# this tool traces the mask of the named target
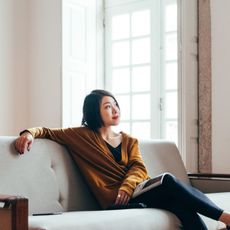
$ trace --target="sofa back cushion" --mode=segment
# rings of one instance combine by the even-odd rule
[[[32,149],[21,156],[15,150],[14,145],[15,137],[0,137],[0,194],[20,195],[29,198],[29,210],[30,214],[37,213],[61,211],[84,210],[94,210],[99,208],[98,204],[82,178],[81,174],[71,158],[66,148],[52,141],[45,139],[35,139]],[[166,171],[170,172],[185,182],[189,183],[184,166],[177,148],[173,143],[161,141],[148,140],[150,141],[140,141],[140,148],[150,176],[154,176],[158,174]]]
[[[15,150],[14,145],[15,137],[0,137],[0,194],[20,195],[29,198],[29,210],[30,214],[35,213],[62,211],[81,210],[98,209],[98,205],[88,188],[84,182],[80,173],[74,164],[66,148],[52,141],[45,139],[35,139],[31,150],[20,156]]]
[[[148,172],[151,177],[155,176],[164,172],[169,172],[171,173],[184,182],[188,184],[190,184],[185,167],[178,149],[174,143],[168,141],[162,140],[141,140],[140,143],[140,149],[146,166],[148,170]]]

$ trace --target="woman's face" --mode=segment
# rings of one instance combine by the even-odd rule
[[[118,125],[119,124],[120,116],[120,110],[116,102],[112,97],[108,96],[104,96],[102,99],[100,106],[100,109],[101,117],[103,121],[105,127],[110,126]]]

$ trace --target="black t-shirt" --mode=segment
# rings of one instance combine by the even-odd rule
[[[121,143],[116,147],[111,146],[110,144],[106,142],[107,145],[110,151],[113,155],[117,163],[118,162],[121,160]]]

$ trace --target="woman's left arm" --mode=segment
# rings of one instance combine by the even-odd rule
[[[134,139],[129,152],[128,153],[128,162],[127,166],[128,170],[126,174],[122,184],[121,184],[119,192],[120,190],[123,191],[124,191],[131,197],[134,190],[139,183],[149,178],[148,175],[147,170],[146,168],[140,152],[138,141],[135,139]]]

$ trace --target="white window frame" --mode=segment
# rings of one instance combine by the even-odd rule
[[[177,0],[179,3],[178,13],[179,17],[178,32],[178,62],[181,62],[178,66],[178,112],[178,140],[182,140],[178,144],[178,146],[188,170],[192,172],[196,172],[198,159],[197,154],[198,126],[197,97],[197,35],[197,0],[188,0],[190,1]],[[97,88],[105,88],[106,84],[103,79],[106,73],[105,64],[104,27],[103,29],[104,10],[108,8],[121,5],[125,3],[135,2],[135,0],[96,0],[96,12],[91,10],[91,16],[93,16],[92,22],[95,26],[91,31],[96,30],[96,34],[93,34],[92,42],[94,42],[96,53],[94,57],[92,57],[93,64],[92,68],[86,68],[92,70],[92,76],[88,74],[89,78],[88,79],[89,85],[87,93],[92,89]],[[62,88],[63,102],[62,106],[63,120],[63,126],[66,126],[72,123],[70,116],[72,116],[72,109],[70,104],[68,104],[70,101],[75,99],[69,93],[70,88],[63,85],[67,79],[63,75]],[[68,0],[71,2],[76,2],[80,4],[90,3],[90,0]],[[62,59],[62,68],[63,72],[69,70],[65,68],[66,60]],[[155,129],[156,134],[152,136],[156,137],[159,132],[159,127]],[[81,116],[82,105],[79,109],[79,116]],[[155,92],[160,89],[156,86],[160,83],[155,83],[156,88]],[[155,104],[159,103],[158,99],[156,98]],[[66,109],[66,105],[68,105],[67,111]],[[95,19],[95,25],[93,22]]]
[[[92,89],[96,88],[97,83],[96,78],[97,69],[96,68],[96,0],[62,0],[62,127],[78,126],[81,124],[82,114],[82,107],[84,98]],[[79,41],[76,45],[75,41]],[[82,46],[78,47],[80,43]]]
[[[178,147],[188,170],[193,172],[197,172],[197,164],[198,160],[197,153],[198,128],[197,123],[198,123],[197,100],[197,24],[197,0],[186,1],[178,0],[178,65],[178,118]],[[121,5],[126,3],[137,2],[130,0],[107,0],[105,3],[105,9]],[[156,118],[153,138],[159,138],[160,134],[159,119],[155,113],[155,118]],[[154,91],[156,95],[152,95],[155,99],[154,106],[158,104],[160,99],[155,96],[160,95],[158,91],[160,82],[155,82],[155,89]],[[109,65],[105,70],[105,74],[108,74]],[[109,82],[105,82],[106,88],[110,89],[108,86]],[[156,21],[155,21],[158,25],[160,24]],[[155,71],[161,71],[160,69]],[[154,110],[153,106],[151,110]]]
[[[179,117],[181,113],[180,107],[181,95],[181,94],[179,90],[179,86],[181,82],[181,75],[179,70],[179,66],[181,62],[179,53],[179,49],[177,49],[177,59],[173,60],[166,60],[165,57],[165,53],[166,47],[164,47],[166,34],[176,34],[177,36],[177,45],[179,44],[179,40],[180,30],[178,24],[177,26],[177,30],[173,31],[167,32],[164,31],[165,25],[165,14],[164,16],[166,6],[171,4],[173,3],[177,3],[177,12],[180,5],[180,1],[176,0],[163,0],[165,1],[160,1],[161,7],[161,16],[160,14],[161,20],[161,35],[160,44],[161,48],[160,61],[161,59],[160,67],[160,71],[161,73],[159,77],[160,85],[161,88],[160,93],[160,105],[161,103],[163,107],[161,111],[160,122],[161,127],[160,130],[160,138],[164,138],[166,135],[166,122],[168,122],[172,121],[177,122],[177,142],[176,142],[178,146],[181,146],[181,141],[179,137],[181,136],[180,131],[180,126]],[[165,65],[168,63],[174,63],[172,62],[176,63],[178,71],[177,76],[177,88],[175,89],[166,89],[165,86],[166,79],[165,78]],[[176,92],[177,94],[177,118],[166,118],[166,110],[164,109],[165,105],[166,97],[167,92]],[[178,23],[180,20],[180,16],[178,13]]]
[[[107,25],[112,22],[108,19],[113,15],[125,13],[129,12],[130,13],[136,10],[147,9],[155,9],[155,14],[154,12],[155,20],[150,19],[155,22],[155,26],[159,27],[159,22],[156,20],[159,13],[159,6],[154,8],[153,5],[154,3],[156,6],[157,1],[148,0],[139,2],[135,1],[131,1],[127,0],[122,2],[116,1],[108,1],[106,6],[105,19],[106,25],[105,25],[107,32],[105,32],[105,40],[111,40],[111,33],[110,29],[111,27]],[[151,89],[153,86],[155,90],[150,91],[151,97],[155,99],[152,101],[151,112],[151,121],[150,119],[151,125],[155,127],[154,130],[151,126],[151,136],[156,139],[160,133],[159,115],[155,112],[154,107],[157,107],[159,102],[157,99],[159,94],[159,82],[153,82],[151,77]],[[112,77],[111,76],[111,62],[105,62],[105,70],[106,75],[105,80],[105,88],[111,91],[111,81]],[[152,53],[160,52],[155,47],[151,47],[151,58],[153,60],[150,65],[150,68],[156,73],[153,73],[158,75],[160,60],[156,58],[155,59]],[[108,57],[111,57],[111,46],[105,45],[105,60],[108,60]],[[149,39],[157,41],[155,42],[160,46],[159,40],[158,36],[153,37],[152,32]],[[130,92],[130,98],[139,93],[134,93]],[[131,120],[131,127],[132,123],[136,120]],[[151,25],[151,32],[153,28],[153,25]],[[158,68],[153,68],[154,65]],[[129,67],[134,66],[130,64]],[[130,7],[130,3],[133,5]],[[129,110],[132,111],[132,109]]]
[[[147,0],[145,1],[123,1],[123,3],[116,1],[107,1],[105,19],[106,23],[105,50],[106,56],[105,60],[107,60],[106,64],[106,76],[105,87],[109,90],[111,90],[111,78],[112,80],[111,71],[112,68],[110,59],[111,55],[111,44],[109,43],[111,40],[111,27],[110,25],[112,16],[119,14],[132,12],[136,10],[149,9],[151,10],[151,32],[150,37],[152,42],[151,53],[151,121],[151,138],[162,138],[165,133],[161,131],[164,126],[162,126],[162,117],[164,117],[164,112],[160,111],[160,102],[164,96],[161,86],[161,77],[155,77],[161,75],[162,52],[161,47],[162,47],[161,40],[159,34],[163,35],[160,27],[162,18],[160,18],[161,2],[157,0]],[[130,92],[131,99],[135,93]],[[136,121],[135,120],[131,120],[131,124]],[[128,67],[132,67],[131,63]]]

